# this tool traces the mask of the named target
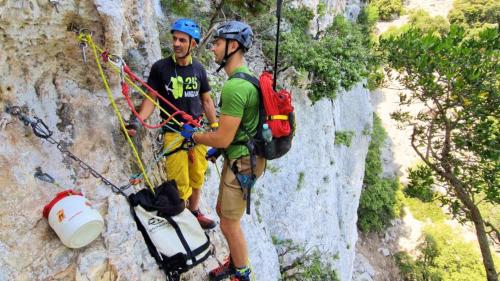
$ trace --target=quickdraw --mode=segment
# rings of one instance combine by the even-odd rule
[[[53,133],[43,121],[43,120],[35,116],[33,118],[22,114],[20,107],[17,106],[7,107],[7,113],[11,114],[12,116],[17,117],[27,126],[31,126],[33,132],[36,136],[45,140],[51,144],[54,144],[59,151],[65,156],[77,163],[84,170],[89,172],[94,177],[101,180],[105,185],[110,186],[113,192],[127,197],[127,195],[123,192],[132,185],[129,183],[119,187],[115,185],[78,157],[68,150],[62,141],[57,141],[52,137]],[[38,170],[34,177],[49,182],[54,183],[54,179],[49,175],[48,175]]]

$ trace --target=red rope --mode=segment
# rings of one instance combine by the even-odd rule
[[[137,118],[141,124],[145,127],[149,129],[156,129],[162,127],[172,120],[175,115],[183,113],[181,111],[177,111],[170,115],[169,118],[158,124],[154,125],[150,125],[145,122],[140,116],[138,112],[136,111],[130,96],[129,94],[129,90],[128,85],[124,82],[121,83],[122,87],[122,93],[129,107],[133,113]]]
[[[164,97],[162,96],[150,86],[131,71],[127,64],[123,66],[124,71],[131,80],[139,82],[143,86],[151,93],[153,94],[155,98],[159,98],[175,111],[166,121],[167,122],[171,120],[174,116],[179,114],[184,119],[186,124],[192,125],[196,127],[201,127],[197,119],[193,119],[192,116],[181,110],[176,107]],[[139,120],[141,124],[146,125],[135,110],[134,105],[128,104],[134,114]],[[157,125],[153,128],[161,127]],[[123,91],[123,85],[122,87],[122,93]],[[128,99],[126,103],[129,103]],[[146,126],[151,126],[150,124]],[[164,125],[159,124],[162,126]]]

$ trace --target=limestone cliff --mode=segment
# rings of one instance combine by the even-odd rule
[[[91,30],[97,44],[123,57],[138,74],[144,77],[152,63],[161,57],[157,21],[164,20],[156,0],[71,0],[65,1],[5,0],[0,2],[0,107],[2,112],[7,105],[20,105],[25,113],[43,119],[54,133],[53,138],[118,186],[124,184],[135,169],[131,152],[122,134],[99,76],[90,49],[85,49],[87,63],[83,63],[81,50],[74,32],[84,28]],[[58,150],[56,146],[33,135],[30,129],[8,114],[2,113],[0,121],[0,185],[2,189],[0,200],[0,280],[163,280],[164,276],[148,252],[131,216],[126,200]],[[269,169],[256,186],[252,214],[244,218],[243,223],[257,280],[279,280],[279,261],[271,238],[292,239],[295,243],[322,251],[324,261],[330,263],[344,281],[351,280],[356,238],[356,213],[361,187],[371,122],[371,109],[367,90],[360,85],[349,92],[340,93],[335,101],[322,100],[312,105],[303,89],[286,84],[292,90],[296,110],[298,127],[291,152],[281,159],[269,162]],[[53,176],[62,187],[80,189],[105,218],[105,229],[101,236],[87,247],[72,251],[63,245],[42,217],[41,209],[61,188],[35,179],[33,175],[37,167]],[[211,164],[204,191],[202,206],[213,217],[218,183],[216,170]],[[138,142],[145,162],[152,161],[154,132],[144,132]],[[120,92],[119,77],[107,68],[115,101],[127,118],[129,113]],[[205,280],[207,271],[218,263],[213,258],[183,276],[184,280]],[[352,14],[359,1],[326,1],[330,13],[336,11]],[[247,58],[252,69],[257,73],[263,69],[262,52],[254,47]],[[217,256],[220,260],[228,253],[219,229],[209,233],[217,248]],[[335,144],[335,133],[339,131],[353,131],[354,137],[350,146]],[[212,79],[224,80],[214,74],[212,64]],[[317,1],[302,1],[314,7]],[[290,81],[284,73],[280,81]]]

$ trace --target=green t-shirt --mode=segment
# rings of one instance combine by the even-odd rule
[[[221,114],[241,118],[241,122],[232,143],[225,151],[229,159],[237,159],[243,156],[250,155],[245,145],[234,144],[240,142],[244,142],[250,139],[248,135],[252,136],[256,134],[258,122],[259,100],[260,98],[257,89],[249,82],[240,78],[234,78],[227,80],[222,89],[221,98]],[[246,66],[235,69],[234,73],[241,72],[252,74]]]

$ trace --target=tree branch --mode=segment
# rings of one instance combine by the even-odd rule
[[[488,236],[492,239],[493,243],[497,244],[498,246],[500,243],[500,232],[493,224],[488,221],[485,220],[484,223],[486,227],[490,228],[489,232],[488,230],[487,232]]]

